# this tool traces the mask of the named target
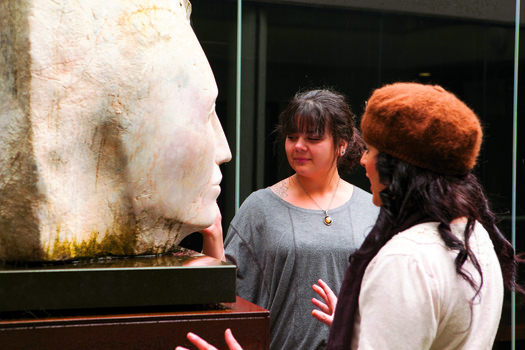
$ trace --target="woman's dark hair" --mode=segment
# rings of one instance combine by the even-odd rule
[[[379,194],[382,203],[377,221],[359,249],[350,256],[350,265],[346,273],[338,298],[345,301],[337,303],[327,348],[332,348],[351,343],[354,334],[352,328],[348,329],[348,325],[353,325],[359,308],[358,303],[362,280],[367,267],[370,262],[387,242],[398,233],[420,223],[429,222],[438,222],[438,233],[449,249],[457,252],[455,267],[457,274],[469,283],[476,292],[470,304],[471,310],[483,286],[483,277],[481,268],[470,246],[469,242],[476,222],[481,223],[488,233],[492,242],[501,267],[505,288],[524,293],[524,288],[516,282],[517,274],[517,265],[524,262],[523,256],[516,256],[513,247],[503,236],[497,228],[497,220],[489,208],[487,199],[476,177],[470,172],[462,176],[448,176],[418,167],[380,151],[376,156],[375,165],[381,183],[386,186]],[[467,220],[463,242],[451,232],[451,221],[464,216]],[[468,258],[479,273],[479,282],[462,267]]]
[[[458,252],[455,262],[457,273],[464,279],[479,293],[483,283],[481,268],[475,256],[470,248],[469,241],[476,221],[482,224],[488,232],[499,260],[505,285],[508,289],[521,292],[525,292],[522,286],[516,283],[517,264],[524,261],[521,256],[515,256],[513,247],[504,237],[498,229],[496,216],[490,210],[487,199],[481,186],[475,175],[470,172],[462,176],[452,176],[442,175],[432,171],[417,167],[380,151],[376,160],[376,168],[378,172],[380,181],[386,188],[379,193],[382,203],[378,219],[370,234],[375,236],[376,248],[368,251],[358,251],[352,255],[352,259],[370,258],[371,254],[375,255],[380,248],[392,237],[388,233],[393,231],[389,228],[400,226],[412,213],[421,212],[439,223],[438,230],[441,237],[445,243],[450,249]],[[453,234],[450,227],[451,221],[460,217],[464,217],[468,220],[464,234],[464,243]],[[480,284],[476,285],[471,276],[463,270],[463,265],[467,259],[471,260],[481,277]]]
[[[299,92],[294,96],[285,109],[280,115],[278,124],[274,132],[277,133],[276,145],[282,145],[288,135],[300,132],[312,132],[321,136],[325,134],[325,127],[328,127],[333,138],[334,146],[338,148],[342,140],[348,141],[348,145],[344,155],[339,157],[337,167],[340,172],[350,172],[359,162],[365,148],[364,143],[355,125],[354,116],[350,108],[344,95],[329,89],[319,89]]]

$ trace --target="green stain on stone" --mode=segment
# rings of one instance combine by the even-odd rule
[[[95,231],[91,232],[89,239],[79,242],[75,239],[69,240],[70,239],[60,240],[60,227],[57,227],[57,233],[54,241],[50,246],[44,247],[45,250],[46,260],[64,260],[88,258],[94,258],[110,256],[125,256],[134,255],[136,242],[137,242],[138,230],[136,227],[125,227],[115,228],[106,231],[105,235],[99,240],[100,233]]]

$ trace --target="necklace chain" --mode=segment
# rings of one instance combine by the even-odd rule
[[[302,185],[299,180],[299,179],[296,173],[296,179],[298,183],[303,190],[308,196],[316,205],[318,207],[324,212],[325,216],[324,221],[325,225],[330,226],[334,220],[329,216],[328,211],[331,206],[337,192],[339,184],[341,178],[339,177],[334,193],[330,202],[329,205],[326,210],[321,207],[313,198]]]

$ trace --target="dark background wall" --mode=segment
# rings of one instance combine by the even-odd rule
[[[415,81],[442,85],[466,102],[479,116],[484,126],[484,143],[476,173],[480,178],[493,205],[493,210],[499,215],[505,235],[511,237],[512,179],[513,163],[517,170],[517,188],[514,194],[517,199],[517,251],[525,251],[525,147],[518,137],[517,157],[513,160],[513,116],[515,29],[515,1],[447,0],[436,1],[416,0],[392,1],[370,0],[316,0],[242,1],[242,24],[240,128],[236,123],[237,21],[237,0],[193,0],[193,26],[215,74],[219,90],[217,110],[233,153],[238,152],[240,175],[236,186],[236,159],[222,166],[223,175],[222,192],[218,200],[223,214],[224,233],[236,211],[236,189],[240,203],[254,190],[271,185],[289,175],[282,149],[274,150],[273,128],[287,101],[300,89],[328,86],[346,94],[355,113],[360,117],[366,100],[374,88],[396,81]],[[369,189],[369,184],[361,168],[344,177],[362,189]],[[200,234],[192,234],[182,245],[200,250]],[[517,123],[517,137],[524,133],[523,123]],[[237,127],[240,131],[240,145],[236,141]],[[523,86],[520,82],[518,93],[522,96]],[[518,108],[518,120],[524,114]],[[520,54],[519,63],[523,62],[524,55]]]
[[[279,114],[296,91],[311,87],[330,86],[346,94],[355,113],[360,116],[364,102],[374,88],[395,81],[414,81],[439,84],[457,94],[479,115],[485,127],[485,140],[477,172],[503,222],[507,235],[511,203],[513,89],[514,73],[514,1],[442,1],[438,3],[425,1],[345,1],[341,0],[297,1],[243,1],[240,145],[236,145],[236,127],[235,114],[236,100],[237,1],[194,0],[192,18],[194,29],[209,59],[219,87],[217,110],[234,155],[238,149],[240,157],[239,199],[240,203],[254,190],[271,185],[289,174],[280,148],[274,153],[272,132]],[[218,202],[223,210],[225,230],[235,211],[235,159],[223,166],[223,190]],[[518,142],[518,206],[519,232],[523,232],[523,190],[524,153],[522,145]],[[366,190],[369,185],[360,168],[346,178]],[[519,247],[523,247],[523,239],[518,235]],[[523,128],[519,123],[518,136]]]

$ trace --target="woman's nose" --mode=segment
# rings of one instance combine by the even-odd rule
[[[366,164],[366,158],[365,160],[366,154],[365,152],[361,157],[360,162],[360,163],[364,168]]]
[[[296,150],[297,149],[301,149],[301,150],[305,149],[306,145],[306,141],[304,137],[303,136],[299,136],[295,145]]]

